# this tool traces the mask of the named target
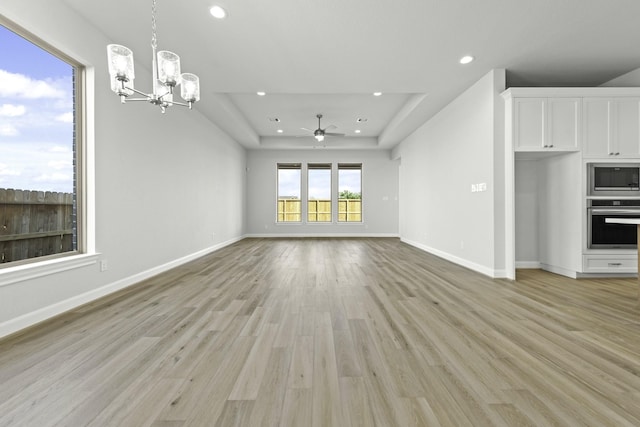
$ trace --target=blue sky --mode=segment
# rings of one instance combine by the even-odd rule
[[[301,172],[299,169],[280,169],[278,180],[278,197],[291,198],[300,198]],[[331,177],[329,170],[317,169],[319,170],[312,170],[309,179],[309,184],[308,199],[330,199]],[[339,192],[346,190],[359,193],[361,192],[361,170],[343,169],[339,171],[338,181],[339,179]]]
[[[73,192],[73,94],[72,67],[66,63],[0,25],[0,188],[9,188],[29,190]]]

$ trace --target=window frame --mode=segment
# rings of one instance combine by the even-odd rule
[[[338,210],[336,219],[338,224],[360,224],[364,223],[364,219],[363,188],[363,163],[338,163],[336,168],[337,172],[337,198],[338,202],[337,209]],[[339,203],[340,197],[340,170],[360,170],[360,221],[348,221],[348,215],[344,221],[340,219]]]
[[[303,188],[302,180],[303,176],[303,162],[283,162],[276,164],[276,224],[302,224],[304,215],[303,210],[303,199],[305,198],[302,192]],[[298,200],[300,205],[299,219],[296,221],[285,221],[283,211],[283,221],[280,220],[280,215],[279,206],[281,198],[280,197],[280,170],[298,170],[300,174],[299,185],[299,190],[300,196]]]
[[[311,224],[330,224],[334,222],[333,208],[334,206],[333,199],[334,201],[333,176],[333,163],[306,163],[306,170],[307,179],[306,204],[307,208],[306,217],[306,223]],[[321,221],[317,219],[320,213],[317,210],[318,205],[316,202],[316,211],[315,214],[316,220],[311,220],[310,218],[311,212],[309,212],[309,204],[313,201],[319,200],[317,199],[311,199],[309,196],[310,176],[312,170],[329,170],[329,212],[328,210],[329,219],[327,220]],[[324,212],[325,216],[327,212]]]
[[[88,170],[94,166],[88,164],[89,160],[89,136],[87,131],[89,103],[94,101],[91,92],[91,102],[88,98],[88,79],[93,80],[93,72],[90,79],[87,66],[4,16],[0,15],[0,25],[53,56],[64,62],[72,68],[74,116],[73,139],[73,195],[74,225],[72,230],[76,248],[70,251],[18,260],[0,264],[0,286],[44,276],[49,274],[87,266],[95,263],[98,255],[93,249],[94,239],[89,237],[88,223],[89,209],[87,193],[87,184]]]

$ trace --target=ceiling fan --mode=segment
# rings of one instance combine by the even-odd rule
[[[316,116],[318,120],[318,127],[315,131],[307,128],[301,128],[301,129],[312,133],[314,137],[318,142],[322,142],[326,136],[346,136],[342,133],[339,133],[327,132],[327,130],[338,128],[334,125],[330,125],[323,129],[322,130],[320,121],[323,116],[322,114],[317,114]]]

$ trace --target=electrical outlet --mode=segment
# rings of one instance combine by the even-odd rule
[[[478,187],[477,184],[471,184],[471,192],[476,192],[478,191]]]
[[[107,260],[101,260],[100,263],[100,271],[103,272],[107,270],[108,268],[108,264]]]

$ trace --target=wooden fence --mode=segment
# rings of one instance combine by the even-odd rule
[[[301,200],[297,199],[278,199],[278,215],[277,222],[301,222]]]
[[[362,222],[362,203],[361,199],[338,199],[338,222]]]
[[[0,263],[15,261],[66,252],[74,250],[73,224],[74,220],[73,194],[67,193],[4,189],[0,189]]]
[[[361,199],[338,199],[338,222],[359,222],[362,220]],[[301,200],[297,199],[278,199],[278,222],[301,222]],[[308,222],[331,222],[331,200],[308,200],[307,219]]]
[[[308,200],[308,206],[307,215],[308,217],[307,222],[331,222],[331,200]]]

